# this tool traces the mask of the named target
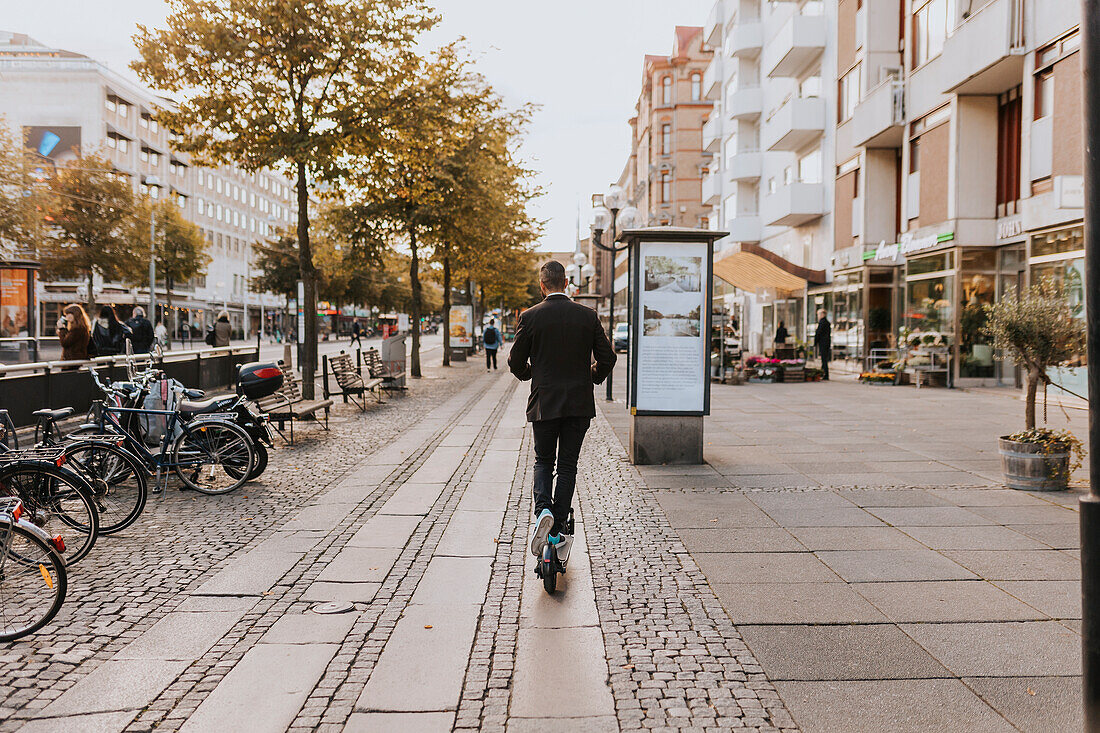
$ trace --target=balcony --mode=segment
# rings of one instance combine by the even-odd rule
[[[720,98],[722,85],[722,58],[720,54],[715,52],[703,75],[703,94],[705,99],[712,100],[716,100]]]
[[[702,182],[702,204],[710,206],[717,205],[720,201],[722,192],[720,175],[713,171],[703,177]]]
[[[731,92],[728,96],[726,107],[731,119],[754,118],[759,117],[762,111],[762,94],[759,86],[739,88]]]
[[[720,151],[723,133],[721,115],[713,112],[702,127],[702,141],[704,152],[713,153]]]
[[[937,66],[943,92],[961,94],[999,94],[1019,84],[1024,68],[1025,50],[1023,0],[993,0],[963,21],[946,41]],[[1037,6],[1032,12],[1040,12]]]
[[[761,211],[763,223],[769,226],[798,226],[820,218],[825,213],[823,184],[817,183],[794,182],[779,188],[775,193],[764,196]]]
[[[726,228],[729,233],[728,241],[739,242],[757,242],[761,241],[762,227],[761,219],[758,215],[750,214],[739,214],[735,217],[727,220]]]
[[[758,21],[740,22],[733,26],[728,35],[728,45],[730,55],[740,58],[756,58],[760,53],[762,46],[762,22]]]
[[[725,22],[724,4],[723,0],[717,0],[712,6],[705,23],[703,36],[704,40],[704,44],[712,48],[718,48],[721,44],[722,29]]]
[[[734,154],[728,159],[727,170],[727,178],[732,182],[746,181],[760,178],[762,167],[762,154],[758,151],[742,151]]]
[[[762,136],[765,149],[775,151],[796,151],[819,139],[825,128],[825,108],[823,99],[814,97],[806,98],[794,97],[787,100],[766,122],[762,127]]]
[[[857,104],[852,119],[852,141],[854,145],[869,148],[896,148],[902,144],[904,135],[905,115],[905,87],[904,82],[888,79],[869,91],[864,99]]]
[[[826,37],[826,25],[824,16],[794,15],[782,27],[776,35],[764,44],[762,69],[770,78],[795,76],[821,55],[825,47]]]

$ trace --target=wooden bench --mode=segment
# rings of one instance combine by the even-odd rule
[[[284,377],[283,386],[275,393],[257,401],[259,408],[268,415],[271,422],[278,424],[277,431],[289,445],[294,443],[294,421],[311,418],[317,420],[317,413],[324,409],[324,429],[328,431],[329,410],[334,403],[332,399],[312,400],[305,400],[301,393],[301,380],[296,377],[292,369],[280,360],[279,367]],[[290,422],[290,437],[288,441],[284,430],[287,422]]]
[[[342,396],[345,404],[350,400],[362,411],[366,410],[366,394],[371,392],[379,403],[383,401],[382,390],[383,378],[376,378],[364,379],[360,371],[352,361],[350,354],[341,351],[338,355],[323,357],[323,394],[326,399],[336,395]],[[339,391],[330,391],[329,374],[330,367]]]
[[[371,379],[383,379],[383,388],[388,389],[406,389],[397,382],[405,377],[404,371],[398,372],[391,372],[382,360],[378,351],[373,348],[364,353],[364,357]]]

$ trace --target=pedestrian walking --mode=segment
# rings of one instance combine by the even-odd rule
[[[785,345],[789,335],[784,322],[780,321],[777,328],[774,339],[774,344],[779,345]]]
[[[132,333],[129,327],[118,320],[112,307],[105,304],[101,309],[97,321],[92,330],[92,339],[98,356],[118,355],[125,352],[125,341],[132,338]]]
[[[497,370],[497,356],[498,350],[501,344],[501,338],[499,330],[495,326],[495,319],[491,318],[489,322],[489,326],[483,331],[483,342],[485,347],[487,372],[493,370]]]
[[[567,282],[564,266],[551,260],[540,267],[539,278],[544,301],[521,314],[508,361],[509,368],[518,379],[532,382],[526,417],[532,424],[535,448],[534,484],[534,524],[529,547],[535,556],[541,556],[547,542],[554,543],[560,562],[567,562],[572,537],[564,534],[575,487],[579,455],[586,432],[595,413],[593,385],[602,383],[616,363],[616,356],[594,310],[573,302],[565,293]],[[556,460],[557,464],[557,485],[552,487]]]
[[[133,309],[131,318],[126,321],[126,326],[130,328],[132,335],[131,339],[134,353],[148,353],[151,349],[155,337],[152,325],[145,316],[144,307],[138,306]]]
[[[167,349],[168,345],[168,330],[163,322],[163,320],[158,318],[154,332],[155,341],[160,345],[162,349]]]
[[[76,303],[65,306],[55,328],[62,348],[62,360],[87,360],[91,356],[95,355],[91,334],[91,326],[87,315],[82,306]]]
[[[357,317],[353,322],[351,333],[351,340],[349,344],[349,349],[351,343],[358,343],[359,347],[362,348],[362,342],[361,340],[363,329]]]
[[[831,355],[831,323],[827,320],[825,309],[819,309],[817,312],[819,319],[814,337],[814,347],[821,359],[822,379],[829,380],[829,363]]]
[[[228,347],[230,343],[232,328],[229,319],[229,315],[226,310],[222,310],[218,315],[217,319],[211,330],[211,335],[208,335],[208,342],[211,346],[218,347]]]

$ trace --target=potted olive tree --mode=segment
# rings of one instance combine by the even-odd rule
[[[1017,362],[1026,374],[1025,429],[1000,438],[1000,455],[1006,485],[1013,489],[1036,490],[1061,490],[1067,487],[1070,474],[1080,463],[1083,453],[1082,443],[1068,431],[1036,427],[1036,398],[1039,385],[1051,383],[1048,370],[1065,365],[1085,350],[1085,324],[1076,317],[1067,299],[1053,281],[1045,279],[1022,294],[1008,292],[998,304],[984,306],[988,319],[983,331],[992,339],[994,348],[1003,350]]]

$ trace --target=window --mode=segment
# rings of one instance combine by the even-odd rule
[[[857,65],[841,77],[839,81],[838,98],[838,121],[843,122],[851,118],[860,99],[861,75],[861,63]]]
[[[667,155],[671,154],[672,150],[671,133],[671,124],[663,124],[661,127],[661,148],[662,154]]]
[[[253,191],[250,194],[250,206],[254,208],[256,207],[256,195]]]
[[[662,78],[662,104],[667,105],[672,104],[672,76],[666,76]]]
[[[661,203],[670,203],[672,199],[672,181],[670,171],[662,171],[660,177],[660,189]]]
[[[218,221],[223,221],[223,209],[221,204],[216,204],[216,217]]]
[[[117,111],[117,104],[114,99],[108,97],[105,102],[105,106],[108,111],[113,113]]]
[[[1020,86],[999,96],[998,113],[998,144],[996,180],[998,217],[1017,213],[1017,204],[1020,194],[1021,110],[1022,104]]]
[[[108,135],[106,143],[107,147],[111,149],[117,149],[117,139],[113,136]]]
[[[141,162],[149,163],[149,152],[147,148],[141,148],[140,157]]]
[[[910,141],[909,173],[915,173],[920,171],[920,141],[918,137]]]
[[[916,69],[941,53],[947,37],[954,27],[956,0],[918,0],[914,4],[913,19],[913,49],[912,66]],[[921,7],[916,7],[919,2]]]
[[[1054,73],[1052,68],[1048,68],[1035,75],[1034,101],[1034,119],[1039,120],[1049,115],[1052,109],[1054,78]]]
[[[155,119],[151,118],[149,125],[151,132],[155,133],[159,133],[159,122]]]
[[[822,156],[820,148],[800,157],[798,161],[798,177],[801,182],[814,184],[821,183],[822,179]]]
[[[223,193],[222,192],[222,182],[220,178],[216,180],[215,184],[216,192],[219,194]]]
[[[196,198],[196,205],[197,213],[200,217],[204,214],[205,210],[205,201],[201,198]]]
[[[198,185],[204,185],[204,171],[200,169],[198,172]]]
[[[142,114],[139,119],[139,126],[144,129],[148,129],[149,125],[149,119],[148,115]]]
[[[118,105],[117,110],[120,117],[124,118],[128,118],[128,112],[129,106],[127,103],[119,101]]]
[[[698,73],[693,73],[691,76],[691,93],[693,101],[700,101],[702,97],[702,76]]]

